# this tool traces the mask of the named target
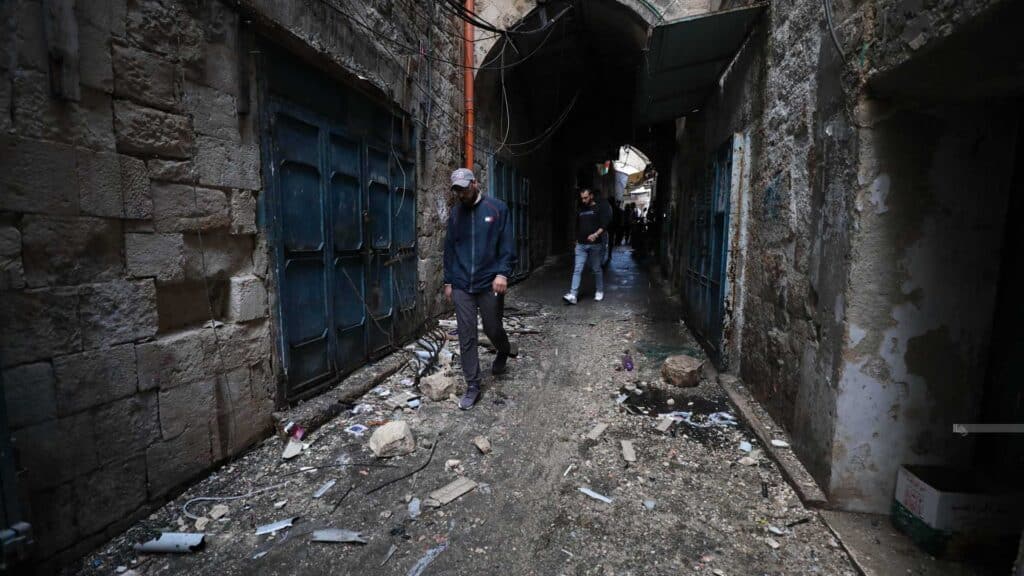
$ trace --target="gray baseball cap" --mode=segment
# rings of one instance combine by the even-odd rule
[[[472,181],[475,181],[475,177],[472,171],[466,168],[461,168],[454,170],[451,176],[451,186],[468,187]]]

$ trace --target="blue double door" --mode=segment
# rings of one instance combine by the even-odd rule
[[[278,287],[279,344],[286,377],[286,396],[290,401],[307,395],[391,348],[414,329],[417,278],[414,163],[396,150],[393,118],[377,123],[378,131],[364,130],[359,134],[289,102],[275,100],[270,102],[269,136],[270,188],[269,197]]]
[[[689,250],[689,264],[686,274],[685,298],[691,327],[706,343],[716,361],[721,358],[727,281],[729,218],[733,163],[733,139],[729,138],[713,155],[707,171],[706,183],[699,194],[695,195],[690,211],[691,218]]]

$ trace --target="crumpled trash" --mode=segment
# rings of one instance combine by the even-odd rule
[[[195,551],[203,545],[205,537],[204,533],[179,533],[163,532],[158,538],[139,544],[135,544],[135,550],[140,552],[149,553],[189,553]]]
[[[345,429],[346,432],[355,436],[361,436],[369,429],[365,426],[360,424],[355,424]]]
[[[330,528],[330,529],[317,530],[312,533],[312,542],[337,543],[350,543],[367,544],[367,541],[361,533],[345,529]]]
[[[703,428],[733,426],[738,425],[736,417],[727,412],[716,412],[708,415],[705,422],[695,422],[693,419],[693,413],[685,411],[678,411],[668,413],[664,415],[675,420],[684,422],[691,426],[698,428]]]

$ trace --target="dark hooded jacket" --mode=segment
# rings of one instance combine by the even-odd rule
[[[479,293],[490,289],[495,276],[500,275],[510,278],[516,262],[515,242],[509,209],[503,201],[483,195],[476,205],[469,208],[458,202],[454,205],[449,216],[444,252],[444,283],[469,293]]]

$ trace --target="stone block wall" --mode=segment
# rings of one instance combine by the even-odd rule
[[[428,128],[420,135],[419,166],[420,311],[424,316],[440,310],[440,249],[446,212],[440,209],[449,171],[459,165],[460,69],[398,52],[356,25],[335,2],[287,3],[254,0],[233,8],[219,1],[155,0],[103,0],[71,2],[78,40],[79,99],[56,97],[51,89],[42,0],[16,0],[0,5],[0,22],[13,34],[0,36],[0,272],[0,362],[23,499],[38,540],[37,558],[59,563],[80,554],[181,489],[184,484],[271,432],[271,411],[280,403],[273,324],[274,283],[267,240],[257,216],[261,199],[257,60],[239,51],[240,33],[263,34],[352,76],[359,75]],[[417,3],[377,2],[348,8],[360,21],[403,43],[416,44],[428,17]],[[429,53],[458,62],[450,17],[438,16]],[[426,92],[428,73],[435,89]]]

